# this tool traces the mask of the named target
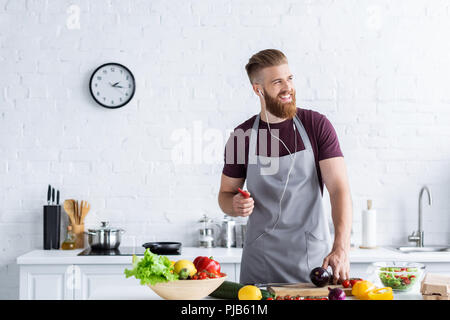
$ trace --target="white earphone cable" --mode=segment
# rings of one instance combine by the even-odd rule
[[[295,138],[295,142],[294,155],[291,153],[283,141],[279,138],[273,135],[271,131],[268,117],[267,110],[265,110],[266,119],[270,135],[280,141],[284,146],[292,159],[290,169],[289,169],[285,185],[279,201],[279,210],[277,218],[271,230],[269,231],[265,231],[262,233],[251,242],[252,243],[259,239],[259,238],[265,234],[273,231],[276,227],[277,226],[281,216],[282,210],[282,201],[284,197],[292,170],[295,163],[295,160],[297,152],[297,135],[296,131],[295,122],[293,124],[294,134]]]

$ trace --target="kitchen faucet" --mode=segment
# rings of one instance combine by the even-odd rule
[[[426,191],[428,195],[428,201],[430,206],[432,205],[432,201],[431,192],[427,186],[423,186],[421,190],[419,196],[419,211],[418,230],[413,232],[409,237],[408,235],[408,241],[411,242],[416,242],[416,246],[419,247],[424,247],[424,232],[422,228],[422,198],[424,191]]]

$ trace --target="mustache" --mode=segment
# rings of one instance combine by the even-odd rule
[[[277,95],[279,96],[288,94],[293,95],[294,95],[294,91],[293,90],[291,91],[287,91],[281,92]]]
[[[272,114],[280,118],[286,118],[291,119],[295,116],[297,108],[296,107],[296,101],[295,90],[292,90],[292,93],[290,93],[292,101],[291,102],[283,103],[279,101],[277,97],[272,97],[267,94],[265,96],[266,109]],[[280,93],[279,95],[284,95],[284,93],[282,94]]]

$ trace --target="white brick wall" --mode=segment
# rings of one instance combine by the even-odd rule
[[[0,298],[18,298],[18,269],[14,262],[17,256],[42,245],[42,208],[48,183],[62,190],[62,198],[88,199],[93,205],[87,223],[94,224],[104,217],[127,230],[126,244],[157,240],[180,240],[186,245],[195,245],[197,221],[204,213],[220,219],[221,213],[216,201],[221,169],[221,163],[196,164],[193,155],[191,164],[175,165],[170,158],[175,143],[169,139],[174,131],[184,128],[193,136],[196,123],[201,123],[203,135],[209,129],[219,130],[226,141],[228,130],[259,111],[258,100],[250,90],[244,66],[253,53],[266,48],[279,48],[287,54],[297,87],[299,106],[314,109],[327,115],[337,130],[348,167],[354,207],[354,241],[359,245],[361,226],[361,211],[370,197],[378,210],[379,244],[406,244],[407,235],[417,228],[417,198],[421,186],[427,184],[433,192],[434,206],[424,208],[425,242],[429,244],[449,243],[450,175],[450,93],[448,89],[450,34],[449,2],[445,0],[412,0],[230,1],[185,0],[177,1],[0,0]],[[99,64],[115,61],[128,65],[137,78],[137,92],[131,104],[117,110],[107,110],[96,105],[90,97],[87,85],[91,73]],[[207,153],[208,141],[203,140],[202,152]],[[329,211],[327,192],[324,201]]]

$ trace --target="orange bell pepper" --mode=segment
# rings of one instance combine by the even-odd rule
[[[369,300],[393,300],[393,292],[391,287],[383,287],[385,288],[381,288],[373,290],[369,292],[368,291],[368,296]]]
[[[368,293],[376,288],[374,284],[367,280],[362,280],[364,281],[359,281],[355,283],[352,289],[352,295],[361,300],[369,300],[369,298]]]

